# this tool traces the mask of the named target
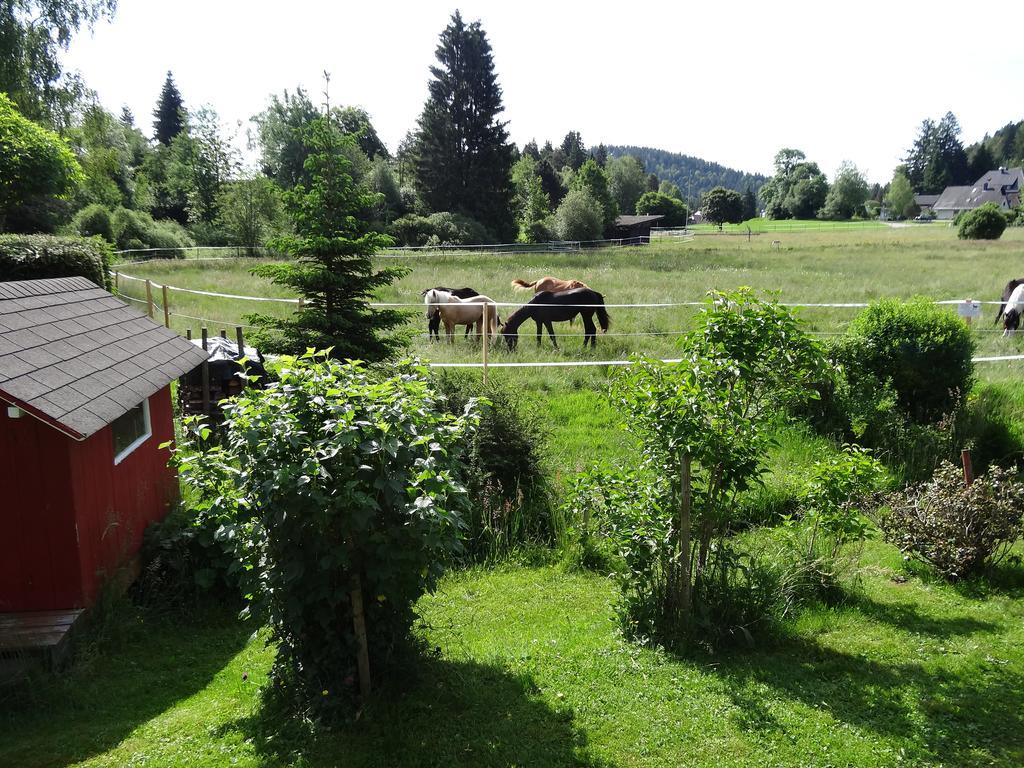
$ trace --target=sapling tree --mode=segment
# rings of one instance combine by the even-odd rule
[[[680,340],[683,362],[671,365],[643,358],[616,377],[614,397],[628,415],[627,423],[642,443],[646,462],[669,481],[670,502],[662,507],[670,512],[665,539],[666,588],[660,605],[655,607],[661,632],[673,639],[687,633],[717,553],[725,553],[724,538],[732,529],[736,495],[757,480],[763,470],[763,458],[770,442],[769,427],[788,404],[814,396],[814,383],[824,375],[824,358],[818,345],[802,331],[792,313],[777,303],[757,299],[748,288],[733,293],[713,294],[699,317],[696,329]]]

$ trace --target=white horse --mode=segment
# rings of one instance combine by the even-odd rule
[[[1009,296],[1005,300],[1005,304],[1000,307],[1004,323],[1003,337],[1016,333],[1020,325],[1021,316],[1024,311],[1024,284],[1018,284],[1013,289]]]
[[[475,324],[478,338],[482,334],[484,308],[486,305],[488,323],[487,332],[489,339],[497,339],[497,329],[501,324],[497,306],[493,300],[483,295],[475,296],[468,299],[462,299],[448,292],[435,289],[431,289],[425,293],[426,316],[428,320],[435,312],[439,313],[444,324],[449,344],[454,342],[454,332],[456,325]]]

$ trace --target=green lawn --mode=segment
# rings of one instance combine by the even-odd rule
[[[613,619],[614,586],[604,577],[552,567],[476,570],[449,575],[435,595],[420,600],[421,636],[433,651],[416,672],[381,689],[357,722],[313,734],[259,712],[258,687],[265,681],[272,655],[261,637],[223,613],[178,619],[147,617],[67,675],[34,689],[31,697],[0,701],[0,765],[20,766],[562,766],[1018,766],[1024,764],[1024,571],[1004,570],[1001,586],[981,595],[903,576],[898,555],[890,547],[872,542],[865,553],[863,581],[846,606],[805,611],[784,640],[747,651],[685,660],[622,641]]]

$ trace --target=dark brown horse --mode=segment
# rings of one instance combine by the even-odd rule
[[[596,347],[596,327],[592,318],[596,314],[603,332],[607,332],[610,325],[610,319],[604,305],[604,297],[599,293],[589,288],[579,288],[556,293],[546,292],[537,293],[529,303],[519,308],[508,317],[502,329],[502,334],[510,350],[514,350],[518,342],[518,327],[529,318],[535,320],[537,344],[541,344],[542,330],[546,326],[554,347],[558,349],[557,340],[551,323],[569,321],[578,315],[581,316],[584,326],[584,348],[589,344]]]
[[[444,291],[462,299],[466,299],[481,295],[477,291],[468,287],[453,289],[438,286],[432,289],[424,289],[421,293],[421,297],[425,297],[430,290]],[[432,313],[428,315],[428,339],[431,340],[435,339],[440,340],[439,331],[441,320],[440,312],[438,307],[432,307]],[[469,322],[466,326],[465,336],[467,339],[474,324]]]

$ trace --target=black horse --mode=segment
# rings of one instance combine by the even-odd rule
[[[1024,278],[1017,278],[1009,281],[1004,288],[1001,298],[1001,303],[993,324],[996,324],[1002,316],[1004,320],[1004,329],[1007,331],[1015,331],[1019,328],[1020,322],[1020,310],[1014,305],[1007,310],[1007,304],[1010,300],[1014,292],[1019,286],[1024,285]]]
[[[604,297],[599,293],[589,288],[580,288],[556,293],[546,291],[537,293],[529,303],[521,307],[510,315],[503,326],[502,333],[510,350],[514,350],[518,342],[518,327],[529,318],[535,320],[537,344],[541,344],[542,328],[546,326],[554,347],[558,349],[557,340],[552,327],[553,322],[570,321],[578,315],[582,317],[584,328],[584,348],[588,343],[596,347],[596,327],[592,318],[596,313],[603,332],[607,332],[610,325],[610,319],[604,305]]]
[[[439,329],[441,321],[440,312],[435,309],[428,321],[428,340],[436,339],[440,342]],[[467,299],[480,295],[477,291],[468,287],[453,289],[438,286],[433,289],[450,293],[458,298]],[[466,325],[465,337],[468,338],[471,329],[474,325],[471,323]],[[431,289],[424,289],[421,293],[421,297],[426,295]]]

